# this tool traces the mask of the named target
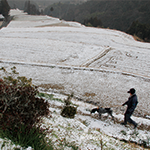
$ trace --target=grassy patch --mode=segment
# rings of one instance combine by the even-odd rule
[[[57,102],[65,103],[62,99],[56,98],[55,99],[53,94],[42,93],[38,93],[37,97],[38,96],[44,98],[46,98],[50,100],[59,101]],[[80,105],[74,104],[71,102],[70,103],[71,105],[77,107]]]
[[[52,100],[54,100],[64,103],[64,101],[58,98],[54,98],[54,95],[52,94],[43,93],[39,93],[37,96],[46,98]]]
[[[37,96],[46,98],[53,99],[53,96],[55,95],[52,94],[40,93],[39,92]]]
[[[51,145],[50,140],[46,139],[46,130],[44,131],[42,131],[38,128],[34,127],[31,129],[32,128],[28,128],[25,126],[21,125],[19,129],[20,130],[16,130],[14,126],[14,129],[6,129],[4,130],[0,128],[0,136],[3,140],[4,139],[6,138],[11,140],[15,145],[19,145],[24,148],[26,148],[30,146],[31,147],[35,150],[53,150],[52,146]]]

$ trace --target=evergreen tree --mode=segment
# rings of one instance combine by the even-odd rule
[[[10,6],[8,4],[7,0],[1,0],[0,3],[0,14],[2,14],[7,20],[8,15],[9,17]]]
[[[35,15],[39,15],[40,13],[36,6],[33,4],[31,4],[30,0],[29,0],[25,2],[24,11],[25,12],[29,13],[27,14]]]
[[[92,16],[90,19],[84,20],[84,24],[86,25],[90,25],[96,27],[101,27],[102,25],[102,24],[101,20],[96,17],[93,18]]]
[[[144,40],[145,41],[150,41],[150,25],[148,24],[144,24],[140,23],[137,19],[137,21],[134,21],[131,25],[129,29],[128,28],[127,33],[132,34],[130,35],[135,35]]]

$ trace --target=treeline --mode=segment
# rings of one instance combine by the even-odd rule
[[[76,21],[86,25],[89,25],[107,28],[120,30],[132,34],[128,31],[132,30],[129,28],[133,28],[133,23],[137,20],[139,21],[138,22],[144,26],[147,24],[146,26],[150,26],[150,1],[136,0],[135,1],[131,0],[123,1],[125,0],[113,0],[109,1],[105,0],[92,0],[84,3],[80,5],[75,5],[68,3],[59,3],[48,6],[44,11],[44,14],[48,15],[62,19],[69,21]],[[138,29],[140,28],[140,31],[137,36],[141,35],[142,39],[149,39],[149,37],[145,36],[147,34],[143,33],[139,33],[142,32],[146,32],[141,29],[142,28],[144,27],[140,27]],[[137,34],[137,30],[136,32],[133,34]],[[148,32],[148,29],[145,31]]]
[[[41,11],[39,11],[39,7],[34,1],[30,0],[8,0],[8,3],[11,9],[16,9],[17,8],[21,10],[25,10],[23,11],[29,13],[27,14],[36,15],[40,15],[41,13]]]
[[[33,3],[32,4],[29,0],[25,2],[24,8],[24,12],[27,12],[30,16],[30,14],[33,15],[40,15],[41,14],[38,7],[34,4]]]
[[[88,19],[85,19],[84,21],[84,25],[89,26],[98,27],[102,27],[102,21],[96,17],[92,17]]]
[[[0,14],[2,14],[6,19],[9,15],[10,7],[7,1],[8,0],[1,0],[0,3]]]
[[[39,15],[43,14],[48,15],[69,21],[76,21],[88,26],[101,27],[120,30],[139,37],[145,41],[150,41],[149,33],[150,20],[150,1],[136,0],[126,0],[128,1],[120,0],[113,0],[109,1],[105,0],[90,0],[84,3],[80,4],[73,4],[70,2],[61,3],[61,2],[50,5],[44,10],[39,11],[39,7],[38,6],[35,2],[28,0],[8,0],[9,3],[11,8],[18,8],[23,10],[29,14],[35,15]],[[7,1],[5,0],[0,0],[3,1]]]
[[[24,9],[25,2],[28,0],[7,0],[8,3],[11,8],[12,9],[16,9],[17,8],[21,10],[25,10]]]
[[[148,42],[150,42],[150,25],[148,24],[142,24],[137,20],[136,22],[135,20],[127,31],[127,33],[132,34],[130,35],[135,35],[141,39],[143,39],[143,41]]]

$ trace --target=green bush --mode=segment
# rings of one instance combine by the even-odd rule
[[[65,117],[70,118],[74,118],[76,113],[77,113],[77,108],[73,106],[71,106],[71,99],[73,96],[73,92],[70,96],[69,94],[68,97],[65,101],[65,105],[61,113],[62,116]]]
[[[76,107],[72,106],[65,106],[62,111],[61,114],[63,117],[71,118],[75,118],[74,117],[77,111]]]

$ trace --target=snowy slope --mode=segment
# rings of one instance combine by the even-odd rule
[[[111,120],[111,118],[104,114],[101,119],[98,118],[98,114],[91,115],[90,110],[95,106],[91,104],[85,103],[81,101],[74,99],[71,100],[72,104],[77,107],[77,113],[74,119],[65,118],[60,115],[62,109],[64,105],[64,100],[67,99],[67,96],[56,93],[47,92],[47,94],[53,94],[55,100],[53,100],[48,97],[44,97],[50,104],[50,116],[47,118],[43,118],[43,128],[49,129],[46,136],[50,139],[54,149],[61,150],[70,150],[74,149],[83,150],[101,150],[101,148],[108,150],[112,149],[115,150],[129,150],[131,149],[136,150],[140,150],[147,149],[138,145],[140,144],[144,144],[150,148],[150,132],[147,130],[136,129],[134,131],[133,127],[128,125],[127,127],[121,125],[116,122],[116,119],[123,120],[123,115],[113,113],[114,117],[115,117],[115,121]],[[10,149],[11,150],[16,147],[20,148],[20,146],[15,145],[6,140],[0,139],[0,148],[5,140],[6,141],[2,150]],[[143,122],[150,126],[150,120],[146,120],[142,118],[135,118],[133,119],[138,119],[138,125]],[[33,150],[29,146],[27,150]],[[45,89],[40,89],[41,92]]]
[[[142,116],[140,117],[150,116],[150,111],[149,107],[150,103],[150,48],[150,44],[138,42],[133,39],[133,37],[122,32],[113,30],[87,27],[75,22],[68,22],[47,16],[30,16],[19,10],[11,10],[11,15],[14,15],[14,18],[8,26],[0,30],[0,67],[10,68],[12,66],[16,66],[20,74],[20,75],[33,78],[33,83],[43,88],[50,92],[65,93],[69,93],[74,92],[75,97],[88,102],[94,102],[104,107],[112,107],[114,111],[114,115],[117,122],[121,122],[123,119],[123,114],[125,110],[125,107],[118,107],[115,105],[120,105],[127,100],[129,95],[126,92],[132,87],[136,88],[139,101],[139,103],[133,118],[139,123],[138,132],[134,132],[132,127],[125,127],[113,122],[110,118],[101,121],[96,116],[91,116],[88,110],[92,109],[95,105],[88,104],[75,100],[73,102],[79,105],[78,110],[80,113],[76,116],[74,120],[65,119],[60,116],[60,109],[56,109],[58,104],[58,106],[62,106],[63,104],[54,102],[53,104],[56,108],[50,107],[53,118],[45,118],[45,123],[48,128],[51,124],[55,134],[59,134],[61,131],[68,134],[68,141],[71,136],[74,143],[83,149],[98,149],[100,143],[99,140],[103,139],[107,146],[108,149],[114,145],[114,149],[131,149],[130,145],[125,145],[118,140],[114,142],[114,138],[129,140],[139,143],[150,139],[150,132],[147,130],[150,125],[150,120],[134,116]],[[75,128],[75,123],[77,127],[73,132],[73,137],[71,132],[65,129],[70,127]],[[64,134],[58,135],[63,139]],[[53,136],[54,143],[56,143],[55,139]],[[114,137],[115,138],[106,137],[108,136]],[[62,95],[56,95],[62,97]]]
[[[97,28],[85,27],[78,23],[74,22],[69,22],[46,16],[29,16],[21,11],[17,10],[11,10],[11,15],[14,15],[14,19],[7,27],[0,30],[0,65],[6,67],[15,65],[22,76],[23,75],[33,78],[34,84],[43,86],[50,88],[54,91],[68,93],[74,92],[75,96],[84,100],[85,101],[89,101],[98,102],[98,105],[105,107],[121,104],[129,98],[126,91],[133,87],[137,90],[139,101],[138,107],[136,111],[136,115],[142,116],[150,114],[149,104],[150,106],[150,94],[149,90],[150,86],[150,44],[135,41],[131,36],[119,31]],[[123,113],[122,109],[114,108],[118,113]]]

